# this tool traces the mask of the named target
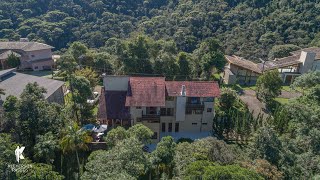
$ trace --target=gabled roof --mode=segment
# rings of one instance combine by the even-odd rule
[[[9,50],[6,51],[0,54],[0,60],[4,60],[8,58],[11,54],[13,54],[17,57],[21,57],[21,55],[13,51]]]
[[[237,56],[231,56],[225,55],[227,61],[230,63],[243,68],[249,70],[250,70],[259,74],[261,73],[261,70],[256,63],[253,62]]]
[[[274,69],[281,68],[293,65],[296,65],[301,63],[300,59],[300,55],[292,55],[294,56],[290,56],[282,58],[269,61],[266,61],[264,66],[264,70],[270,70]],[[260,69],[263,69],[263,63],[259,63],[258,65]]]
[[[25,87],[28,83],[32,83],[37,82],[40,87],[44,87],[47,91],[48,92],[44,94],[45,98],[48,98],[50,96],[59,88],[64,84],[64,82],[46,78],[15,72],[11,69],[11,71],[8,70],[0,71],[0,76],[1,74],[0,81],[0,88],[5,90],[5,95],[1,95],[2,99],[5,99],[7,96],[12,95],[18,97],[19,97],[25,88]]]
[[[308,52],[312,52],[316,53],[316,59],[320,59],[320,48],[316,47],[312,47],[310,48],[306,48],[291,52],[292,55],[296,55],[300,56],[301,52],[303,51]]]
[[[128,92],[126,100],[126,106],[138,106],[159,107],[165,106],[165,78],[163,77],[130,77],[129,80]]]
[[[186,96],[189,97],[215,97],[220,96],[220,91],[218,83],[216,82],[210,81],[212,82],[206,81],[166,81],[166,88],[168,96],[181,96],[182,85],[183,86],[184,85],[186,89]]]
[[[127,91],[107,91],[105,92],[106,106],[106,117],[109,119],[121,119],[125,120],[126,119],[130,119],[130,115],[129,108],[125,106],[126,100]]]
[[[46,49],[51,49],[55,48],[51,46],[43,43],[33,42],[0,42],[0,50],[17,50],[30,51],[34,51]]]

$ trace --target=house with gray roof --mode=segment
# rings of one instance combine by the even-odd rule
[[[40,87],[44,87],[47,91],[44,95],[45,99],[49,102],[54,102],[59,104],[63,104],[64,102],[64,82],[46,78],[26,74],[17,72],[16,71],[15,69],[6,69],[8,70],[4,70],[0,71],[0,89],[4,89],[5,93],[5,95],[1,95],[1,99],[4,100],[9,96],[11,95],[13,96],[20,97],[20,96],[28,83],[38,83]]]
[[[285,84],[291,84],[295,78],[307,72],[316,70],[320,70],[320,48],[306,48],[297,51],[291,52],[290,56],[282,58],[276,58],[276,59],[259,63],[254,63],[253,61],[247,60],[241,57],[235,56],[230,56],[226,55],[227,64],[225,67],[223,75],[223,79],[226,84],[233,84],[237,83],[243,85],[255,85],[258,78],[263,72],[273,70],[278,70],[282,79]]]
[[[20,58],[21,64],[19,68],[22,69],[30,69],[35,71],[44,70],[49,70],[53,68],[54,62],[52,56],[52,51],[53,47],[49,45],[37,42],[30,42],[27,40],[22,40],[24,41],[14,42],[0,42],[0,64],[3,70],[7,67],[6,64],[7,58],[8,60],[9,55],[13,54]]]

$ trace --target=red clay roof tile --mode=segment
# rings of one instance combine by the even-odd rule
[[[205,81],[207,82],[199,81],[166,81],[166,89],[169,97],[170,96],[180,96],[181,94],[182,86],[185,85],[186,89],[186,96],[189,97],[215,97],[220,96],[220,91],[218,83],[216,82],[210,81],[212,82]]]
[[[163,77],[130,77],[129,82],[128,92],[126,100],[126,106],[140,106],[155,107],[159,107],[165,106],[165,78]]]

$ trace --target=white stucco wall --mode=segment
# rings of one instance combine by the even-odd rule
[[[176,100],[176,121],[185,121],[186,116],[185,112],[186,114],[185,110],[186,112],[186,97],[177,97]]]
[[[317,53],[309,52],[302,51],[300,57],[300,62],[302,62],[301,67],[300,65],[299,72],[302,74],[307,73],[308,71],[312,69],[316,54]]]

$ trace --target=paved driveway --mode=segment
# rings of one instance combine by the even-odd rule
[[[243,90],[243,94],[240,95],[240,99],[247,105],[250,111],[254,111],[253,112],[254,117],[257,117],[260,112],[264,115],[265,119],[266,118],[269,116],[265,104],[261,102],[256,98],[256,94],[254,90],[248,89],[250,90]],[[298,92],[296,92],[282,91],[281,95],[278,97],[282,98],[286,98],[288,99],[300,96],[302,94]]]
[[[267,118],[268,116],[268,114],[266,110],[265,104],[260,102],[256,97],[256,94],[254,90],[244,90],[242,96],[241,94],[240,98],[248,107],[250,111],[253,111],[253,116],[256,117],[257,117],[260,112],[264,115],[264,118]]]

